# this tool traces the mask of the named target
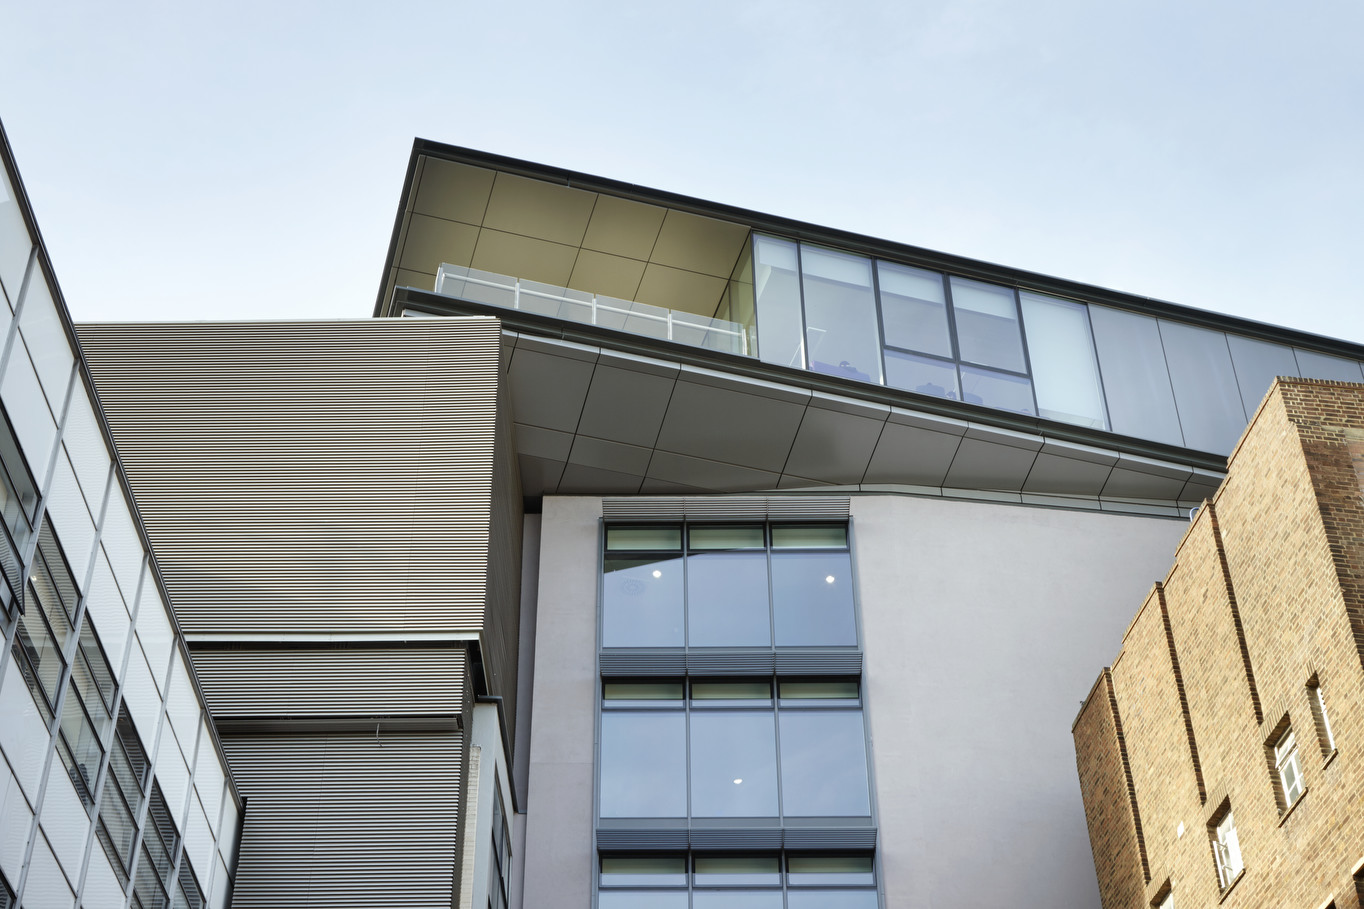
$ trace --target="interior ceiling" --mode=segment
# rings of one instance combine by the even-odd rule
[[[422,156],[389,283],[431,290],[439,264],[447,263],[712,317],[749,234],[748,226],[464,164]]]

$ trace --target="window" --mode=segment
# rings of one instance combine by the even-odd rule
[[[1285,808],[1292,805],[1303,792],[1300,763],[1297,746],[1292,728],[1290,726],[1279,738],[1274,747],[1274,756],[1275,768]]]
[[[1154,909],[1174,909],[1174,903],[1172,890],[1167,882],[1164,888],[1162,895],[1158,897],[1156,901],[1152,903]]]
[[[1321,750],[1324,757],[1329,757],[1336,749],[1333,732],[1329,720],[1323,696],[1322,689],[1317,677],[1313,676],[1308,684],[1307,689],[1309,700]]]
[[[1229,807],[1212,828],[1212,846],[1217,869],[1220,889],[1225,889],[1233,883],[1244,867],[1233,815]]]
[[[805,854],[697,855],[603,856],[600,861],[600,909],[685,909],[689,904],[694,909],[784,909],[875,909],[878,905],[871,854],[836,855]]]
[[[609,682],[604,684],[599,782],[601,818],[674,818],[870,817],[871,811],[864,726],[858,682],[850,680],[751,679],[731,680],[694,678],[689,681]]]
[[[499,780],[494,775],[494,800],[491,836],[492,840],[492,859],[490,874],[488,908],[493,909],[506,909],[509,903],[507,878],[510,868],[511,851],[505,811]]]

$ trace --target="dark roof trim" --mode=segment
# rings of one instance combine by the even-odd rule
[[[418,138],[414,143],[375,308],[375,316],[387,315],[383,291],[395,261],[397,239],[411,193],[418,157],[427,156],[680,210],[698,215],[741,223],[759,232],[831,246],[849,251],[999,284],[1137,312],[1283,344],[1301,346],[1324,353],[1364,360],[1364,345],[1092,285],[818,225],[523,160]]]
[[[394,316],[408,308],[437,316],[484,315],[497,317],[510,330],[710,369],[717,369],[742,376],[956,419],[1139,456],[1183,464],[1224,474],[1228,462],[1223,456],[1070,424],[985,408],[893,388],[764,362],[748,357],[705,349],[608,328],[568,322],[524,311],[507,309],[399,286],[394,293]]]

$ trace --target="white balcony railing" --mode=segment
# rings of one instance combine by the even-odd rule
[[[749,356],[748,335],[741,324],[632,301],[628,301],[460,266],[441,264],[437,274],[434,288],[436,293],[504,308],[524,311],[730,353]]]

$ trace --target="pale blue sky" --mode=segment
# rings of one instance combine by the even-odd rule
[[[364,317],[372,310],[412,138],[417,135],[1265,321],[1364,342],[1364,57],[1358,50],[1364,6],[1352,0],[1305,3],[1034,0],[926,0],[906,3],[714,2],[667,4],[553,3],[45,2],[0,0],[0,109],[70,307],[76,319]]]

